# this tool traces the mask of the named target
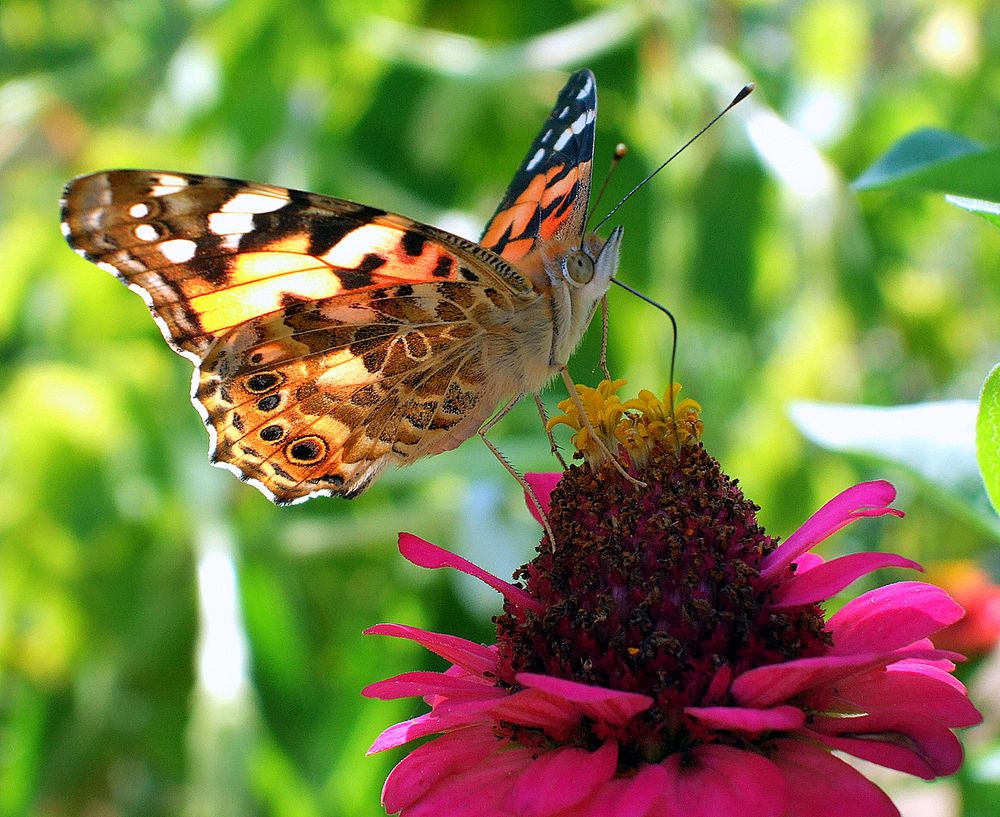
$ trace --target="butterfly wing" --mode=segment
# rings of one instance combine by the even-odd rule
[[[536,297],[529,283],[515,269],[481,246],[409,219],[355,203],[267,185],[170,172],[111,171],[78,178],[68,185],[63,202],[63,231],[72,247],[142,295],[171,347],[197,364],[191,395],[212,433],[211,459],[249,480],[276,502],[294,502],[319,494],[356,495],[388,464],[450,449],[476,432],[510,384],[486,376],[482,339],[489,326]]]
[[[590,193],[597,99],[595,78],[590,70],[580,70],[573,74],[561,91],[553,108],[524,159],[497,210],[484,231],[481,244],[510,261],[517,261],[530,252],[539,240],[560,239],[582,233]]]

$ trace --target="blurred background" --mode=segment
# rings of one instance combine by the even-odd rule
[[[630,147],[598,216],[752,80],[758,90],[615,214],[626,227],[620,278],[671,308],[681,325],[677,378],[704,407],[705,443],[756,503],[768,532],[785,537],[828,497],[861,478],[892,478],[907,519],[863,522],[833,540],[828,552],[881,547],[948,570],[964,564],[995,606],[997,526],[912,469],[875,458],[825,450],[807,441],[788,417],[792,400],[890,406],[958,398],[972,401],[998,353],[1000,232],[932,195],[855,192],[849,183],[906,133],[930,125],[991,145],[1000,125],[1000,6],[988,0],[872,4],[856,0],[785,2],[676,2],[373,0],[368,2],[252,0],[3,0],[0,9],[0,815],[378,816],[380,785],[398,756],[363,756],[382,727],[423,711],[420,701],[365,702],[358,693],[367,682],[437,662],[406,643],[360,636],[375,621],[398,621],[490,642],[498,598],[451,575],[414,569],[395,552],[396,531],[407,530],[462,554],[504,578],[530,557],[539,537],[516,484],[478,441],[385,477],[361,498],[280,508],[206,461],[207,435],[187,396],[191,364],[169,351],[139,298],[65,247],[57,223],[60,188],[72,176],[113,166],[171,169],[254,179],[353,199],[478,237],[570,70],[588,65],[599,78],[596,175],[600,179],[618,140]],[[880,780],[909,814],[995,814],[1000,800],[996,671],[986,656],[961,669],[987,711],[987,726],[966,735],[971,761],[957,779],[931,784],[888,775]],[[671,335],[665,318],[618,289],[611,292],[610,363],[629,391],[666,389]],[[556,470],[530,400],[499,424],[492,438],[521,470]],[[599,330],[595,325],[570,366],[577,381],[595,385]],[[558,385],[544,394],[550,410],[566,395]],[[996,633],[969,650],[985,654]]]

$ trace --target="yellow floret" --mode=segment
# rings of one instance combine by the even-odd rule
[[[637,397],[623,402],[616,392],[627,382],[623,379],[602,381],[596,389],[582,385],[577,385],[577,392],[594,432],[602,439],[607,450],[614,452],[623,447],[637,464],[645,461],[651,449],[657,444],[666,443],[679,446],[699,441],[704,425],[700,419],[700,405],[692,399],[676,400],[682,387],[676,383],[660,399],[648,390],[641,390]],[[568,399],[557,404],[563,413],[548,421],[548,430],[560,425],[566,425],[575,430],[572,440],[573,445],[593,465],[599,464],[603,452],[580,417],[575,401]]]

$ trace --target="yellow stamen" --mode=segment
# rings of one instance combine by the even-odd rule
[[[615,431],[625,411],[621,400],[616,393],[627,381],[621,379],[612,381],[603,380],[596,389],[583,385],[578,385],[577,390],[580,400],[595,431],[603,440],[607,449],[614,451],[618,446]],[[600,446],[592,438],[581,418],[573,400],[569,398],[558,404],[559,409],[565,413],[552,417],[546,425],[550,431],[557,425],[568,425],[576,431],[571,440],[575,448],[589,459],[600,456]]]
[[[623,446],[634,462],[645,462],[652,447],[660,443],[685,445],[699,440],[703,430],[700,414],[701,406],[691,398],[675,402],[682,386],[675,384],[660,399],[648,390],[641,390],[637,397],[623,402],[616,392],[627,382],[619,379],[602,381],[596,389],[582,385],[577,386],[579,397],[595,431],[602,439],[606,448],[613,452]],[[602,451],[583,423],[572,399],[568,399],[557,404],[563,413],[548,421],[549,430],[558,425],[567,425],[576,430],[571,442],[592,466],[600,462]]]

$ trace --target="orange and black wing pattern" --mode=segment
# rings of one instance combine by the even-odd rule
[[[475,243],[397,215],[344,200],[233,179],[143,170],[112,170],[70,181],[62,203],[63,233],[73,249],[142,295],[168,343],[197,365],[191,394],[211,433],[211,457],[279,502],[294,502],[318,494],[356,495],[385,467],[455,447],[479,428],[499,399],[482,353],[488,325],[500,325],[534,295],[528,282],[505,261]]]
[[[560,93],[554,107],[524,159],[497,210],[484,232],[480,243],[510,261],[516,262],[530,252],[540,240],[559,239],[582,233],[590,194],[597,98],[595,78],[590,70],[579,70],[572,75]]]

